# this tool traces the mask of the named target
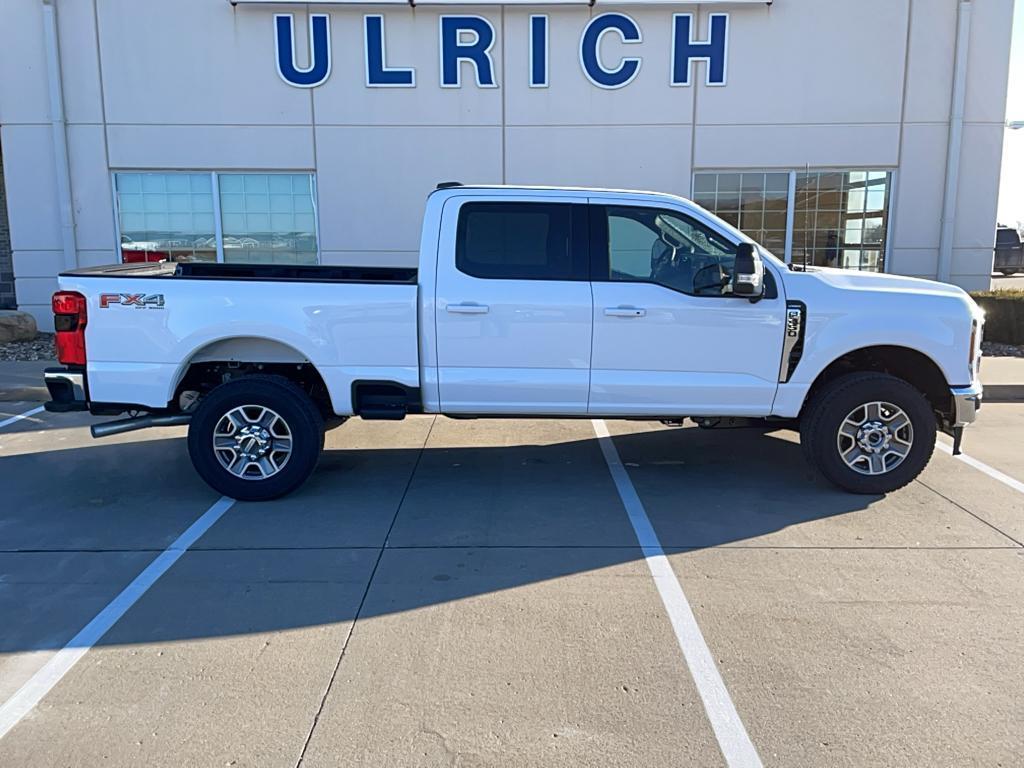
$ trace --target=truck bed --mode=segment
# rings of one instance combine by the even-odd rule
[[[93,267],[62,273],[59,283],[61,290],[78,292],[87,298],[88,314],[85,336],[89,400],[99,403],[132,403],[148,408],[167,408],[186,369],[195,362],[254,360],[274,364],[311,364],[322,378],[338,415],[351,414],[353,383],[363,381],[390,381],[413,389],[419,386],[416,270],[366,267],[191,263],[144,263]]]
[[[173,278],[197,280],[221,280],[365,283],[385,283],[415,285],[417,281],[417,268],[349,266],[189,262],[156,262],[158,263],[116,264],[82,268],[63,272],[61,276],[74,277],[135,278]]]

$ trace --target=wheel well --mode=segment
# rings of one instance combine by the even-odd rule
[[[951,398],[949,386],[941,370],[933,360],[919,351],[899,346],[875,346],[851,351],[833,361],[816,378],[808,393],[805,403],[810,402],[816,392],[835,379],[845,374],[862,371],[884,372],[903,380],[915,387],[927,398],[936,412],[948,417],[951,410]]]
[[[245,362],[234,360],[203,360],[198,362],[194,361],[189,365],[175,390],[173,399],[169,405],[174,410],[191,410],[191,405],[221,384],[251,375],[277,375],[292,381],[307,393],[326,421],[332,421],[335,417],[328,390],[321,375],[313,365],[307,362],[294,363],[278,362]]]

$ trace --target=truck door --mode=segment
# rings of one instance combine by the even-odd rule
[[[594,334],[589,413],[597,415],[647,414],[653,416],[734,415],[768,416],[777,386],[782,351],[785,301],[777,292],[756,302],[733,295],[729,284],[737,242],[683,212],[637,204],[628,206],[591,206],[593,267]]]
[[[486,414],[586,414],[588,402],[593,308],[589,278],[587,206],[584,199],[520,196],[484,201],[469,196],[449,198],[442,213],[435,306],[439,400],[442,412]]]

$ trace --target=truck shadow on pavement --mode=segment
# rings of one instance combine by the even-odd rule
[[[237,503],[159,580],[99,643],[103,645],[168,642],[310,627],[420,609],[429,609],[644,559],[595,438],[581,438],[541,445],[328,450],[312,480],[290,497],[263,504]],[[25,453],[0,459],[0,471],[7,485],[0,523],[0,614],[18,619],[0,623],[0,653],[61,647],[217,498],[193,473],[182,437]],[[666,552],[724,546],[793,544],[792,528],[866,509],[879,497],[847,495],[811,475],[792,434],[655,429],[615,437],[615,444]]]

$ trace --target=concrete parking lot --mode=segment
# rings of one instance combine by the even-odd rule
[[[37,413],[0,428],[0,705],[17,699],[34,679],[46,692],[27,713],[1,715],[11,727],[0,741],[0,766],[107,765],[185,766],[494,765],[504,766],[823,765],[1020,765],[1024,760],[1024,493],[1006,480],[1024,480],[1024,403],[987,404],[965,445],[969,454],[1006,477],[1001,480],[940,450],[920,480],[886,498],[845,495],[808,473],[793,432],[705,431],[637,422],[606,422],[613,450],[601,444],[590,421],[460,421],[422,416],[394,424],[353,421],[330,433],[318,473],[298,493],[274,503],[226,505],[196,477],[187,458],[183,429],[151,430],[95,442],[87,434],[88,417]],[[72,639],[168,551],[175,560],[95,643]],[[185,551],[173,542],[212,509],[214,521]],[[3,402],[0,423],[39,404]]]

